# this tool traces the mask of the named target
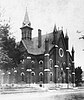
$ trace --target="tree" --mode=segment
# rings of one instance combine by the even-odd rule
[[[10,25],[6,24],[2,25],[0,25],[0,49],[1,47],[0,52],[1,56],[0,61],[2,69],[6,69],[6,70],[10,68],[17,67],[18,63],[19,65],[20,60],[20,56],[21,54],[19,50],[19,45],[17,45],[16,41],[15,43],[15,38],[13,37],[11,37],[10,29]]]
[[[75,80],[76,86],[79,86],[82,81],[82,71],[81,67],[77,67],[76,69],[75,67]]]

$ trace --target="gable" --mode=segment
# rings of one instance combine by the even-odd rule
[[[58,41],[58,46],[59,48],[63,48],[64,51],[66,51],[66,46],[63,33],[60,35],[60,37]]]
[[[58,59],[60,63],[61,61],[61,64],[65,62],[66,62],[66,48],[64,38],[63,34],[61,34],[59,39],[58,42]],[[61,66],[61,65],[60,64],[60,66]]]

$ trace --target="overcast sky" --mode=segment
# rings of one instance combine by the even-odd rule
[[[69,42],[70,46],[69,49],[71,50],[72,45],[74,46],[75,50],[75,66],[82,66],[83,71],[84,69],[84,50],[83,52],[84,46],[84,40],[79,40],[79,36],[80,38],[81,34],[84,34],[84,0],[0,0],[0,11],[3,11],[4,15],[3,13],[5,19],[9,19],[10,17],[10,21],[12,29],[11,29],[15,36],[17,41],[19,41],[21,38],[21,34],[20,27],[22,26],[22,22],[23,22],[26,9],[26,7],[27,7],[29,18],[29,19],[31,22],[32,27],[34,28],[33,32],[33,36],[37,36],[38,29],[39,27],[42,31],[42,34],[45,34],[53,31],[54,24],[56,24],[57,28],[59,27],[61,29],[62,25],[63,27],[64,34],[66,30],[67,29],[69,37],[70,37]],[[81,33],[78,34],[76,31],[78,30],[83,32]]]

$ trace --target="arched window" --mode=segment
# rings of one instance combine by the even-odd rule
[[[41,72],[40,71],[39,76],[44,74],[42,73],[44,72]]]
[[[53,60],[51,59],[49,60],[50,68],[54,67],[53,66]]]
[[[33,71],[31,72],[32,78],[32,83],[36,82],[35,81],[35,72]]]
[[[43,64],[43,61],[41,60],[40,59],[39,64]]]
[[[35,72],[31,71],[33,72],[31,72],[32,76],[35,76]]]
[[[33,59],[31,62],[32,66],[32,68],[36,67],[34,66],[35,62]]]
[[[43,65],[43,61],[41,59],[39,62],[39,66],[42,67]]]
[[[33,59],[31,62],[33,65],[35,63]]]
[[[54,73],[50,72],[50,81],[53,81],[53,74]]]
[[[21,74],[22,77],[22,81],[24,81],[25,75],[23,71]]]
[[[43,72],[41,72],[39,73],[40,81],[43,81]]]

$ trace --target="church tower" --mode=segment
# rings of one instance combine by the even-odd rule
[[[57,31],[56,24],[54,25],[53,36],[53,43],[55,46],[57,42],[56,39]]]
[[[32,32],[33,28],[31,28],[31,24],[29,20],[27,9],[26,10],[24,20],[21,28],[20,28],[22,32],[22,40],[25,40],[23,39],[27,40],[31,40],[32,38]]]

